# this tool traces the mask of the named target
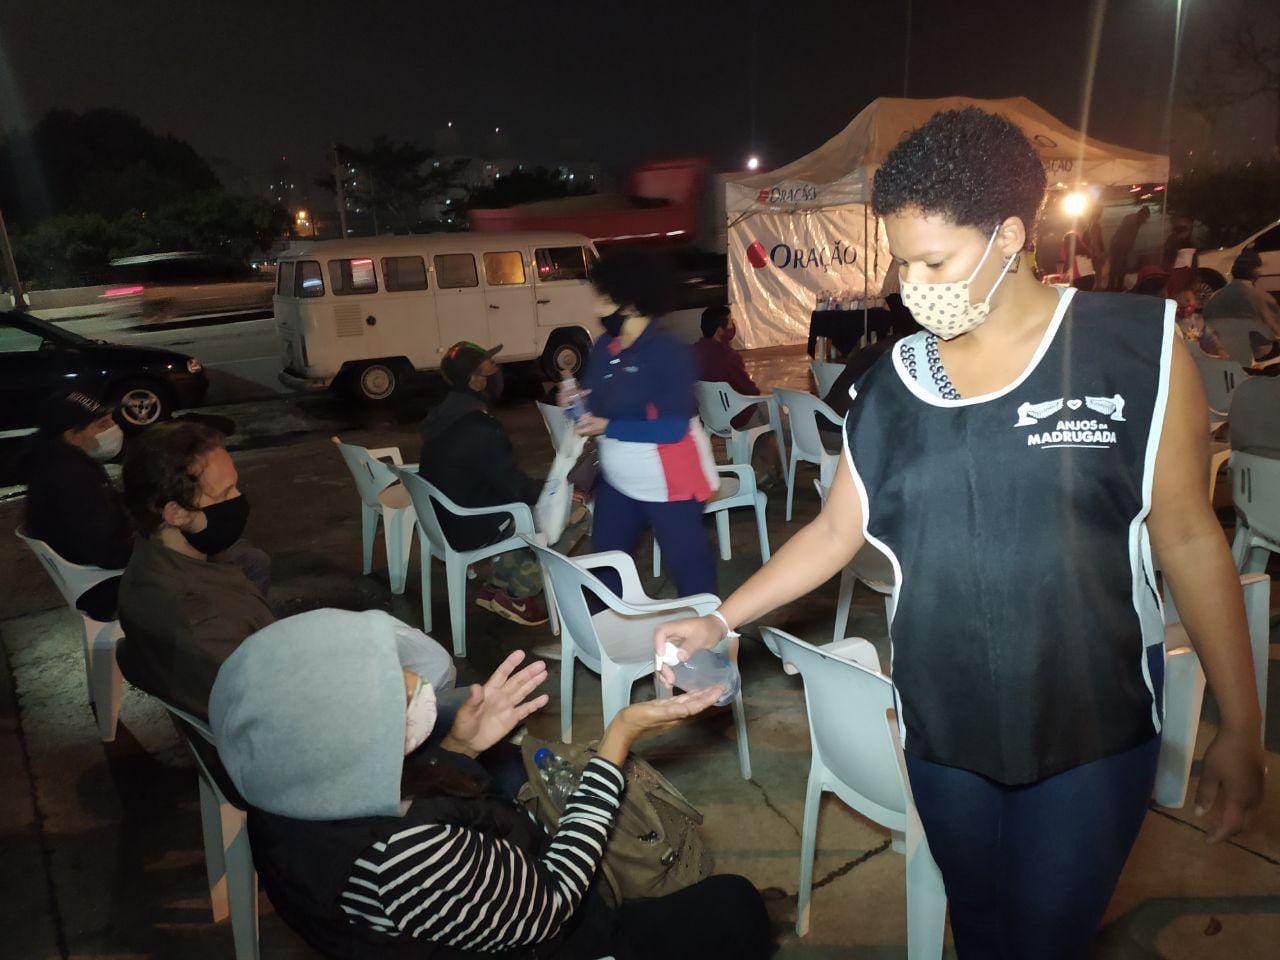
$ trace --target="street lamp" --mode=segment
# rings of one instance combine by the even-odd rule
[[[748,170],[753,171],[757,170],[761,164],[758,156],[752,155],[747,158],[746,165]]]

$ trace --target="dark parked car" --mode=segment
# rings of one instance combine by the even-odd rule
[[[0,432],[35,426],[40,402],[57,390],[77,388],[101,400],[120,405],[120,419],[125,428],[141,428],[167,417],[173,410],[200,405],[208,388],[208,379],[198,360],[185,354],[160,349],[119,345],[85,338],[22,312],[0,312]]]

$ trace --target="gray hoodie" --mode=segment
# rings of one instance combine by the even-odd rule
[[[285,618],[251,635],[221,666],[209,700],[209,715],[221,759],[238,790],[251,805],[270,813],[302,820],[325,820],[400,815],[401,781],[406,721],[406,694],[401,664],[421,674],[425,669],[423,644],[410,634],[435,643],[382,611],[353,612],[325,608]],[[432,668],[440,680],[438,664]]]

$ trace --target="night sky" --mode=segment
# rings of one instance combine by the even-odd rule
[[[43,0],[40,4],[0,3],[0,121],[6,127],[34,122],[47,108],[113,106],[135,113],[157,131],[178,135],[219,166],[258,176],[282,155],[304,172],[319,172],[329,139],[358,143],[378,133],[431,145],[433,132],[452,119],[467,152],[489,156],[493,127],[503,129],[502,155],[534,161],[592,158],[615,170],[644,159],[704,154],[720,169],[738,168],[754,144],[767,166],[778,166],[819,145],[877,95],[902,95],[906,0],[891,2],[534,2],[170,2]],[[1089,0],[1041,3],[1025,0],[915,0],[911,37],[910,95],[1028,96],[1068,123],[1079,124],[1082,80],[1088,56]],[[1173,46],[1174,0],[1110,0],[1101,43],[1090,132],[1103,139],[1157,151]],[[1190,0],[1188,37],[1196,41],[1210,0]]]

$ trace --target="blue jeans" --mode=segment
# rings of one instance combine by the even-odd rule
[[[945,882],[957,955],[963,960],[1051,960],[1090,956],[1093,940],[1149,806],[1160,742],[1157,736],[1135,748],[1085,764],[1030,785],[1008,787],[966,770],[923,761],[908,754],[906,762],[913,795],[931,851]],[[1162,686],[1163,647],[1157,645],[1147,652],[1158,703]]]

